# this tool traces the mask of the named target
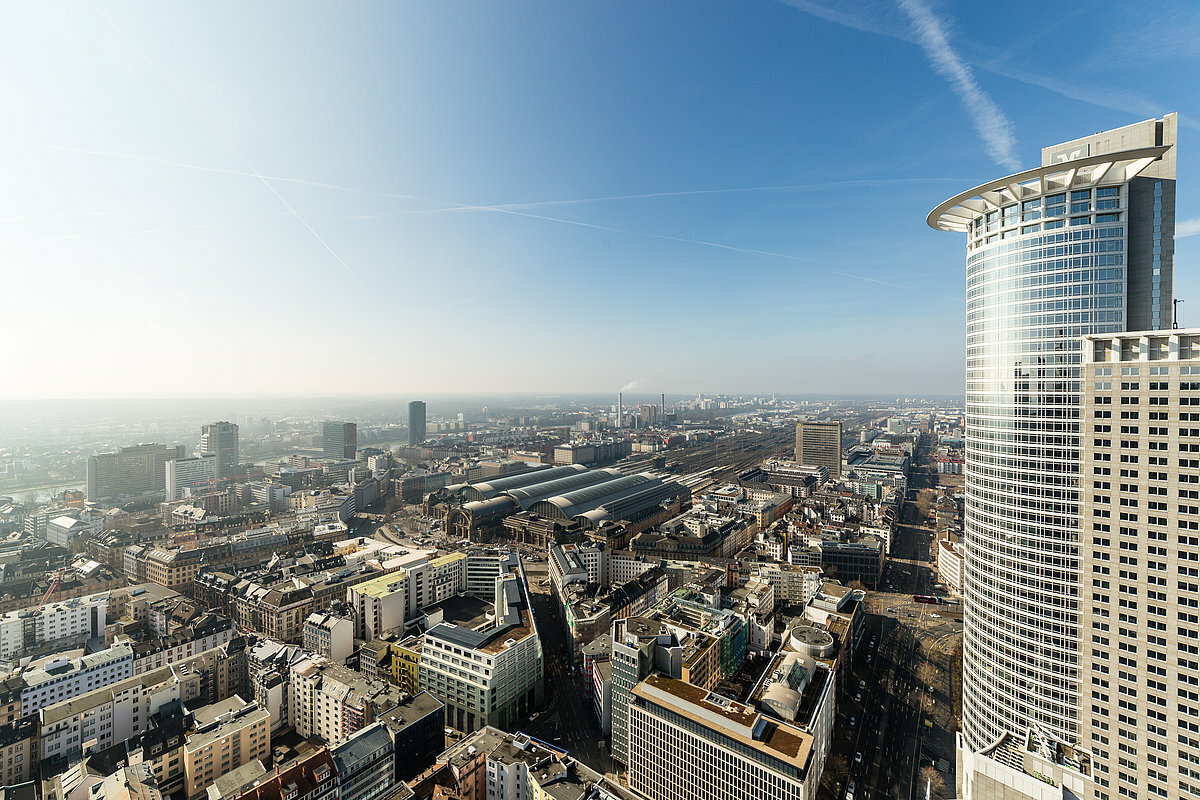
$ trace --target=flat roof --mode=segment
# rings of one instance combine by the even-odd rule
[[[809,762],[813,745],[813,736],[797,728],[766,717],[753,708],[713,693],[706,689],[655,673],[634,687],[634,695],[653,704],[666,706],[683,716],[746,745],[751,752],[762,751],[803,771]]]

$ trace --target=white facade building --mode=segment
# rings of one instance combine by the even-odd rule
[[[344,665],[348,657],[354,653],[354,620],[347,618],[339,617],[332,614],[314,612],[305,621],[303,631],[303,641],[305,649],[310,650],[323,656],[338,664]]]
[[[0,616],[0,658],[8,658],[18,653],[27,646],[69,639],[104,638],[109,593],[103,592],[95,594],[46,604],[40,608],[11,611]]]
[[[213,454],[168,461],[165,466],[165,497],[168,502],[183,498],[186,490],[201,490],[191,493],[199,494],[206,493],[218,478],[218,454]]]
[[[542,648],[518,561],[506,575],[493,580],[495,605],[494,624],[486,631],[471,630],[446,623],[438,624],[424,634],[418,670],[418,688],[431,693],[446,705],[446,725],[468,733],[488,725],[511,726],[531,713],[542,698],[544,669]]]
[[[69,700],[88,691],[106,686],[133,676],[133,648],[127,644],[119,644],[98,652],[78,658],[57,657],[47,662],[43,668],[30,670],[23,674],[25,685],[21,697],[21,714],[26,715],[48,705]]]
[[[825,755],[814,744],[814,737],[798,727],[766,716],[746,706],[687,683],[654,674],[634,687],[629,710],[629,788],[656,800],[727,800],[736,786],[735,796],[769,798],[776,800],[811,800],[816,797]]]

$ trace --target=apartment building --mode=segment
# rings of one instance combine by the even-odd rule
[[[218,703],[196,709],[193,713],[194,729],[187,737],[183,747],[183,762],[187,800],[198,800],[206,796],[206,790],[218,777],[256,759],[263,759],[269,757],[271,737],[268,712],[253,701],[248,703],[236,695]]]
[[[208,789],[209,800],[283,800],[286,796],[290,800],[334,800],[338,797],[339,783],[333,759],[328,748],[322,747],[289,762],[281,768],[269,772],[260,764],[250,763],[219,778]]]
[[[28,647],[46,643],[69,640],[83,640],[104,637],[109,593],[103,592],[45,604],[41,607],[11,611],[0,616],[0,658],[8,658]]]
[[[463,800],[643,800],[642,796],[614,783],[561,750],[552,748],[523,734],[507,733],[493,727],[485,727],[459,741],[440,756],[437,762],[447,771],[452,792]]]
[[[297,733],[303,737],[317,737],[331,746],[345,741],[399,703],[402,695],[394,685],[365,677],[360,673],[316,655],[307,655],[291,666],[289,692],[290,718]]]
[[[196,705],[224,700],[240,686],[240,681],[221,676],[224,669],[238,670],[241,661],[239,653],[230,653],[230,644],[150,672],[133,676],[38,709],[39,729],[39,752],[42,759],[77,759],[84,755],[99,752],[141,734],[150,728],[152,717],[173,703]]]
[[[345,664],[347,658],[353,654],[354,646],[354,621],[350,618],[338,616],[330,613],[317,612],[309,615],[303,625],[303,643],[305,648],[325,657],[338,664]]]
[[[311,653],[296,645],[288,645],[265,638],[253,645],[246,654],[246,684],[248,693],[271,715],[273,734],[281,734],[293,727],[291,696],[290,689],[292,667],[305,662]]]
[[[0,786],[14,786],[35,779],[37,775],[37,766],[39,762],[37,720],[31,716],[27,716],[0,727]]]
[[[757,574],[771,584],[774,589],[777,601],[783,604],[805,605],[814,597],[826,579],[820,567],[812,566],[802,566],[785,563],[778,564],[763,564],[758,567]]]
[[[46,706],[65,701],[84,693],[134,676],[134,649],[126,642],[92,654],[82,656],[78,658],[54,657],[41,668],[26,671],[23,676],[25,685],[21,699],[21,714],[26,715]]]
[[[268,638],[284,642],[302,642],[304,621],[317,609],[318,601],[309,585],[300,579],[293,579],[269,586],[249,581],[239,581],[231,589],[231,611],[240,629],[256,632]]]
[[[43,760],[65,758],[69,760],[106,749],[142,733],[149,728],[151,717],[172,702],[190,703],[201,697],[201,672],[181,666],[165,667],[141,676],[136,676],[40,709],[40,752]]]

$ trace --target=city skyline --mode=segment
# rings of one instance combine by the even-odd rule
[[[1160,74],[1195,61],[1200,17],[1185,4],[1136,9],[1073,7],[1047,23],[1044,14],[942,6],[918,0],[841,9],[797,0],[724,10],[682,4],[654,7],[465,6],[453,13],[427,7],[370,6],[288,15],[278,6],[151,9],[121,4],[15,9],[3,35],[9,85],[1,150],[13,165],[9,193],[0,202],[0,257],[10,266],[4,334],[35,345],[16,349],[0,399],[55,397],[414,396],[467,392],[579,393],[735,390],[761,394],[962,394],[963,279],[953,238],[934,235],[920,221],[940,199],[989,178],[1036,166],[1038,146],[1180,110],[1181,137],[1194,136],[1194,86]],[[1185,159],[1180,169],[1177,297],[1197,297],[1189,269],[1200,231],[1193,166]],[[323,324],[335,296],[349,318],[385,319],[420,348],[359,347],[346,327]],[[246,342],[286,330],[296,353],[283,359],[239,357]],[[552,312],[496,336],[494,325],[535,308]],[[899,328],[923,333],[912,347],[889,346]],[[553,314],[576,305],[592,311],[585,324]],[[507,358],[491,358],[479,342],[504,342]],[[221,357],[217,371],[172,367]],[[162,369],[113,370],[118,363],[160,364]]]

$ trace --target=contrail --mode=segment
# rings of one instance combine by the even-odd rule
[[[1020,163],[1015,154],[1015,139],[1012,132],[1012,123],[986,91],[978,84],[970,67],[960,57],[950,43],[943,24],[922,0],[897,0],[899,6],[910,19],[921,46],[934,69],[946,79],[962,101],[993,160],[1002,166],[1014,172],[1020,168]]]
[[[1165,111],[1163,105],[1127,91],[1105,87],[1095,90],[1071,85],[1054,78],[1033,73],[1001,63],[994,59],[985,61],[977,59],[970,62],[976,67],[996,75],[1039,87],[1053,93],[1099,107],[1132,114],[1159,116]],[[843,10],[849,4],[827,7],[811,0],[778,0],[782,3],[802,12],[829,22],[862,32],[886,37],[920,46],[920,42],[908,31],[900,30],[879,21],[878,15],[849,13]],[[1190,118],[1181,118],[1178,124],[1200,130],[1200,124]]]
[[[201,165],[153,156],[115,151],[109,151],[81,148],[20,140],[0,138],[0,144],[39,149],[65,153],[157,164],[186,170],[251,178],[266,181],[288,183],[388,199],[405,199],[428,203],[451,206],[455,204],[409,194],[384,192],[295,177],[266,175],[248,170]]]
[[[865,179],[805,184],[791,184],[667,191],[591,197],[491,204],[461,204],[408,193],[388,192],[298,177],[269,175],[238,169],[201,165],[141,154],[80,148],[20,140],[0,138],[1,144],[75,154],[144,162],[194,171],[254,178],[271,182],[288,183],[386,199],[409,200],[443,207],[413,211],[355,215],[347,218],[355,220],[374,220],[402,214],[418,214],[466,211],[538,208],[630,200],[706,195],[769,192],[804,192],[843,188],[867,188],[884,186],[938,183],[965,183],[972,179],[949,177],[921,177],[886,179]]]
[[[507,207],[487,206],[466,206],[461,209],[505,214],[577,226],[592,229],[708,247],[745,254],[783,259],[812,266],[808,259],[789,254],[772,251],[739,247],[722,243],[635,230],[539,214],[535,214]],[[817,266],[816,269],[843,277],[917,293],[923,292],[916,288],[869,277]],[[962,298],[958,298],[941,295],[933,295],[958,303],[963,302]]]
[[[80,212],[68,212],[37,215],[33,215],[9,217],[0,217],[0,223],[10,224],[11,223],[24,223],[78,217],[97,216],[118,216],[120,212],[94,211],[82,211]]]
[[[295,177],[265,175],[251,171],[199,165],[155,157],[127,153],[86,149],[14,140],[0,139],[0,143],[77,154],[140,161],[189,170],[248,177],[266,182],[279,181],[387,199],[403,199],[444,206],[432,212],[492,212],[622,234],[702,246],[750,255],[779,258],[807,264],[805,259],[793,255],[671,235],[640,231],[561,217],[531,213],[526,208],[660,197],[763,191],[811,191],[825,189],[910,183],[962,182],[966,179],[951,178],[871,179],[824,183],[675,191],[534,202],[518,204],[463,204],[404,193],[385,192]],[[831,274],[913,292],[922,291],[915,288],[864,276],[816,267]],[[357,215],[349,218],[370,220],[392,216],[387,214]],[[934,295],[956,302],[962,302],[962,298]],[[425,210],[414,212],[397,212],[402,214],[431,212]]]
[[[768,185],[760,186],[686,190],[600,196],[595,197],[481,205],[468,205],[414,212],[412,213],[440,213],[455,211],[488,209],[495,210],[505,209],[516,210],[619,201],[708,195],[776,192],[781,193],[818,191],[842,188],[866,188],[900,184],[942,183],[947,182],[961,183],[969,179],[951,178],[918,178],[867,179],[805,184]]]
[[[192,111],[218,140],[245,166],[276,198],[341,265],[349,275],[354,276],[354,272],[350,267],[317,232],[307,221],[278,191],[220,132],[199,109],[166,75],[149,57],[96,2],[92,0],[93,7],[126,42],[157,74],[160,80]]]

